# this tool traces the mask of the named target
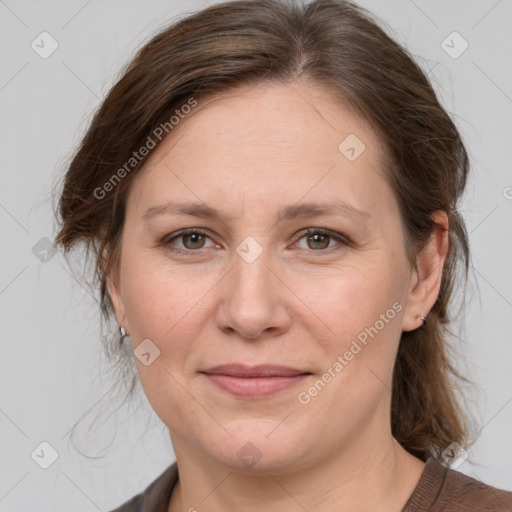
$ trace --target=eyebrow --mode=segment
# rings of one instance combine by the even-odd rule
[[[304,217],[315,217],[325,215],[332,215],[361,218],[371,218],[371,214],[367,212],[359,210],[337,198],[336,200],[324,203],[303,203],[286,206],[280,209],[275,216],[274,221],[276,223],[285,220],[291,220]],[[201,218],[212,219],[218,219],[224,222],[232,221],[232,217],[221,211],[204,203],[167,201],[167,203],[149,208],[142,216],[142,220],[146,222],[153,217],[160,215],[187,215]]]

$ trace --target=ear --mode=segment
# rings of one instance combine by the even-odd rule
[[[411,331],[421,326],[423,322],[419,316],[426,317],[438,298],[442,280],[444,263],[449,249],[448,217],[445,211],[435,211],[431,217],[436,224],[430,237],[429,241],[422,251],[417,255],[417,270],[412,268],[410,284],[405,306],[405,312],[402,318],[402,331]]]
[[[106,283],[108,292],[111,300],[118,325],[124,327],[128,333],[130,332],[126,317],[124,304],[122,299],[120,277],[119,269],[116,267],[111,270],[106,276]],[[103,256],[105,262],[105,252]]]

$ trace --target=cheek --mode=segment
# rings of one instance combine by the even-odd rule
[[[123,298],[132,331],[142,339],[152,337],[156,340],[181,339],[173,333],[187,323],[189,313],[194,309],[200,307],[199,300],[208,288],[207,273],[202,276],[195,275],[186,267],[173,266],[160,254],[142,251],[127,252],[124,261],[123,284]]]
[[[335,344],[341,340],[348,340],[376,322],[384,315],[392,321],[385,324],[395,323],[399,307],[395,307],[386,315],[395,302],[403,302],[403,283],[399,276],[402,271],[394,265],[391,259],[384,254],[375,252],[371,257],[363,258],[350,264],[344,265],[314,277],[304,274],[297,276],[295,292],[311,310]]]
[[[190,355],[194,350],[195,344],[200,337],[200,330],[203,323],[199,318],[204,309],[199,302],[201,297],[205,292],[202,286],[193,284],[180,272],[170,272],[168,268],[159,267],[153,262],[145,264],[142,259],[126,258],[127,271],[124,275],[124,292],[126,313],[130,323],[132,346],[135,352],[134,358],[140,382],[146,396],[154,411],[166,425],[170,425],[192,419],[199,413],[185,388],[186,382],[183,373]],[[137,347],[144,341],[149,339],[156,348],[157,357],[147,365],[137,357]]]
[[[390,397],[394,362],[401,331],[401,313],[403,309],[399,289],[389,272],[384,272],[385,265],[376,264],[357,269],[353,267],[347,272],[330,281],[329,288],[311,297],[311,305],[330,329],[322,342],[322,365],[319,377],[307,387],[299,390],[302,394],[297,397],[301,412],[316,417],[317,426],[334,438],[339,438],[341,430],[348,436],[370,422],[372,416]]]
[[[192,265],[172,266],[164,258],[135,250],[132,254],[126,253],[123,281],[123,294],[126,312],[129,321],[131,338],[135,351],[143,340],[149,339],[158,348],[159,356],[147,367],[135,358],[141,383],[153,405],[165,389],[168,395],[174,397],[180,396],[180,387],[178,383],[188,379],[193,371],[194,355],[201,350],[198,347],[204,338],[204,331],[211,307],[211,296],[207,293],[214,288],[219,278],[213,271],[204,270],[200,274]]]
[[[389,256],[377,251],[369,258],[360,258],[362,262],[341,268],[336,272],[330,272],[330,276],[315,280],[315,286],[310,286],[311,280],[302,277],[303,286],[298,291],[301,297],[308,297],[307,304],[318,317],[311,315],[311,322],[308,328],[314,334],[325,333],[321,340],[323,366],[321,370],[328,373],[325,378],[329,382],[321,393],[323,397],[318,403],[324,400],[334,405],[342,401],[348,407],[355,407],[364,403],[368,404],[384,391],[383,382],[390,386],[395,356],[401,332],[401,319],[403,308],[403,284],[398,273],[402,272]]]

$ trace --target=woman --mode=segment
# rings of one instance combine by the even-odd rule
[[[153,409],[169,430],[177,461],[145,490],[116,511],[341,511],[512,510],[512,493],[485,485],[449,467],[454,461],[466,456],[470,444],[466,417],[452,389],[457,375],[449,362],[447,341],[451,299],[459,266],[467,273],[469,252],[464,222],[457,210],[468,174],[468,157],[456,127],[441,106],[425,75],[403,48],[386,35],[362,8],[342,0],[319,0],[308,3],[257,0],[215,4],[168,27],[142,48],[100,107],[66,175],[59,205],[60,229],[56,241],[66,252],[81,241],[94,250],[104,316],[114,316],[121,332],[119,347],[130,341],[141,385]]]

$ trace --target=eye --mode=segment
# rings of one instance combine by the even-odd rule
[[[328,230],[320,228],[308,228],[305,232],[303,231],[297,235],[298,242],[305,239],[307,245],[306,249],[311,249],[315,252],[322,254],[326,252],[329,253],[340,249],[340,247],[330,247],[330,243],[333,241],[337,241],[341,247],[351,245],[348,239],[338,233]]]
[[[199,229],[193,228],[183,230],[168,237],[166,237],[161,241],[161,245],[179,254],[189,254],[208,247],[205,247],[205,241],[210,238],[207,233]],[[176,240],[180,240],[184,248],[174,247],[171,243]]]
[[[298,247],[301,249],[309,249],[313,252],[321,254],[330,253],[350,245],[350,241],[341,234],[328,230],[320,228],[309,228],[299,233],[294,237],[296,241],[306,240],[307,247]],[[178,254],[191,254],[200,250],[215,247],[220,248],[217,244],[209,247],[205,245],[207,239],[211,239],[206,231],[196,228],[190,228],[170,235],[163,238],[159,245]],[[174,241],[181,241],[182,247],[175,247]],[[332,247],[331,242],[337,241],[339,246]]]

